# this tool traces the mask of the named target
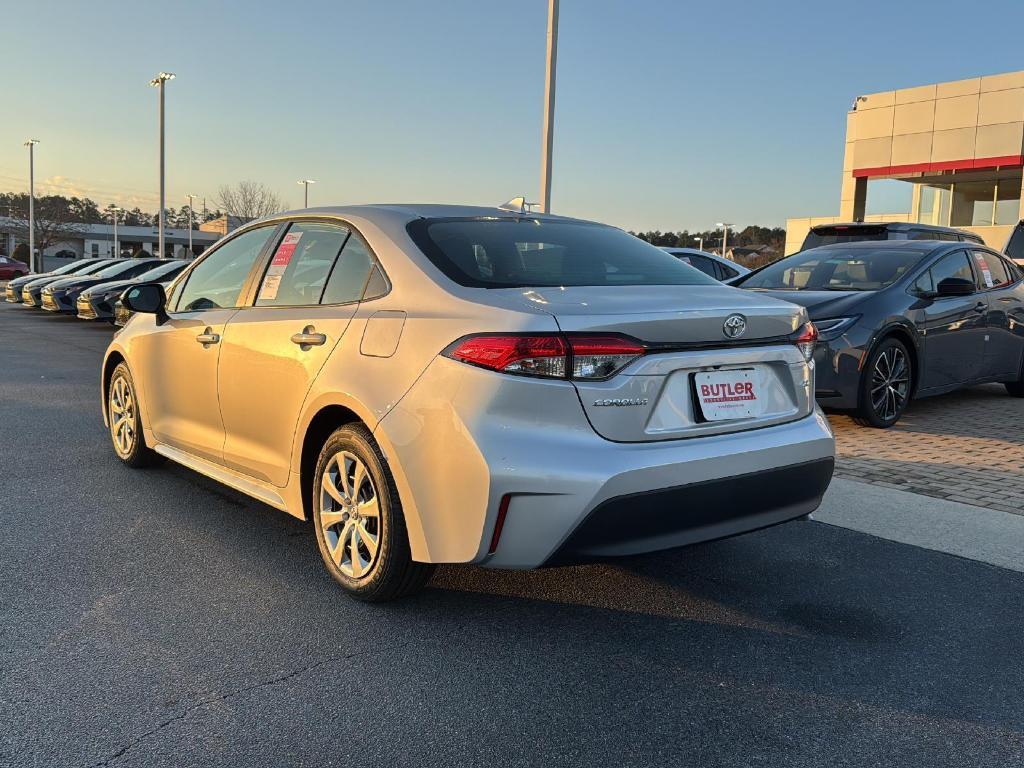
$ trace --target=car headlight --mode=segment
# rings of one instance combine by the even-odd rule
[[[820,340],[828,341],[837,338],[850,328],[860,319],[860,315],[854,316],[814,320],[814,324],[818,328]]]
[[[45,295],[52,295],[53,293],[53,288],[49,287],[47,287],[42,289],[41,293]]]

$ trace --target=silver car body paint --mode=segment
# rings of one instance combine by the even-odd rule
[[[173,313],[161,324],[154,315],[137,314],[114,336],[105,361],[104,388],[113,362],[125,358],[134,375],[147,443],[166,456],[300,518],[304,517],[303,442],[311,423],[326,409],[345,408],[371,429],[389,462],[402,501],[414,559],[429,562],[474,562],[497,567],[529,568],[543,564],[598,504],[622,495],[676,487],[832,458],[833,434],[813,402],[813,367],[786,337],[807,322],[804,308],[722,285],[488,289],[460,286],[444,275],[413,242],[405,227],[419,217],[517,217],[493,208],[383,205],[309,209],[272,216],[271,223],[309,217],[345,223],[363,235],[385,272],[391,289],[379,298],[341,306],[253,307]],[[470,366],[439,355],[452,342],[473,332],[613,332],[680,348],[646,354],[607,381],[579,382],[514,376]],[[686,382],[691,372],[749,368],[765,383],[769,405],[761,418],[695,423]],[[741,532],[791,518],[791,510],[771,510],[706,528],[702,539]],[[288,338],[310,324],[329,339],[305,357]],[[737,311],[746,318],[745,346],[726,347],[723,320]],[[497,551],[488,552],[502,497],[513,493]],[[220,344],[197,344],[194,337],[208,328],[221,336]],[[672,542],[649,540],[638,551],[660,549]],[[190,274],[190,267],[169,288],[171,296]]]

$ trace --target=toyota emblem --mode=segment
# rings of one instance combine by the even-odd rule
[[[725,319],[723,326],[723,331],[726,336],[733,339],[738,338],[745,332],[747,323],[745,317],[740,314],[732,314]]]

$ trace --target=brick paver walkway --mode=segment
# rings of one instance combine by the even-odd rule
[[[837,442],[836,475],[875,484],[1024,515],[1024,399],[1009,397],[1001,385],[985,385],[946,395],[913,402],[898,424],[887,431],[856,426],[848,416],[829,414]]]

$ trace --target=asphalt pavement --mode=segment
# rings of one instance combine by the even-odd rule
[[[1024,573],[817,522],[794,523],[721,542],[604,565],[518,573],[444,566],[421,595],[397,604],[366,606],[347,599],[323,570],[309,526],[174,465],[139,472],[122,467],[113,454],[100,417],[98,366],[111,329],[0,303],[0,766],[447,766],[1007,766],[1024,764]]]

